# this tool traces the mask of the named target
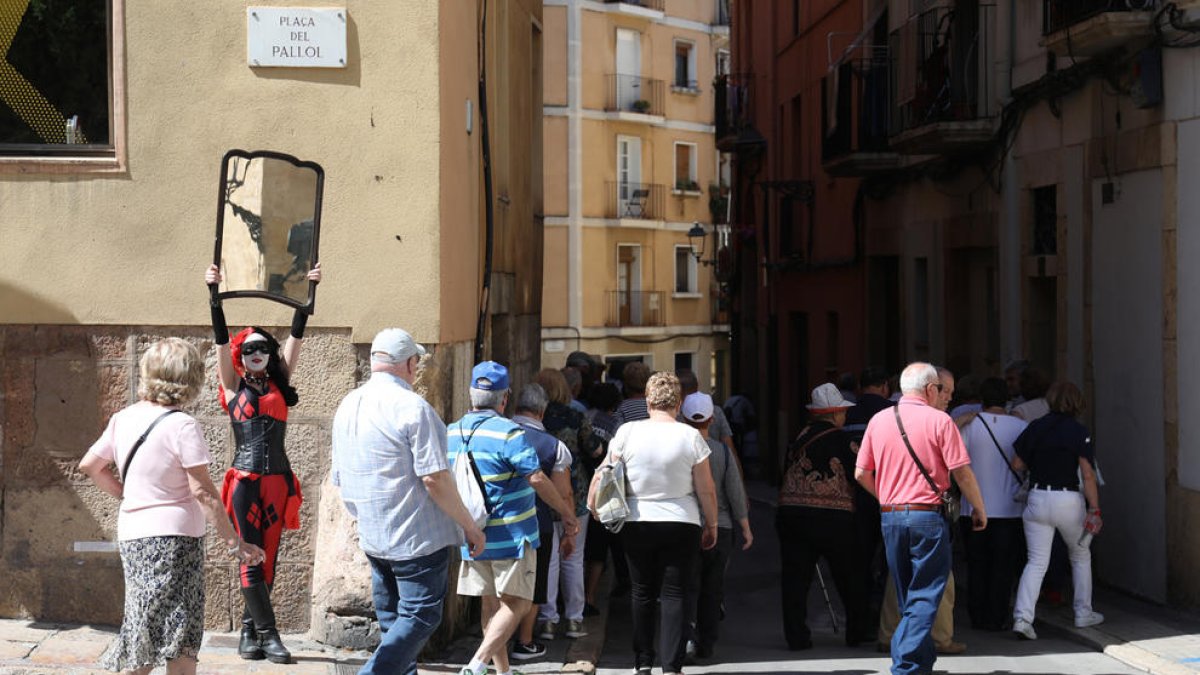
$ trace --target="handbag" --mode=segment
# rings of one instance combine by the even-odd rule
[[[488,499],[482,476],[469,449],[469,443],[475,433],[487,418],[473,425],[470,434],[463,439],[463,445],[455,459],[453,470],[456,487],[463,504],[477,527],[484,529],[494,508]]]
[[[915,452],[908,438],[899,413],[899,405],[895,405],[893,409],[897,425],[902,438],[909,453],[922,475],[941,502],[939,511],[948,523],[953,524],[959,516],[959,501],[952,493],[951,489],[941,490],[931,476]]]
[[[601,465],[597,470],[599,475],[596,491],[595,505],[596,517],[609,532],[619,533],[631,513],[627,500],[626,468],[623,459],[613,459],[609,463]]]
[[[129,468],[134,456],[138,450],[144,443],[148,436],[158,423],[168,416],[181,411],[177,409],[171,409],[163,413],[155,419],[152,422],[138,439],[132,447],[124,462],[120,474],[123,484],[127,477]]]
[[[1023,504],[1027,502],[1029,492],[1031,485],[1028,471],[1023,479],[1012,466],[1011,461],[1004,453],[994,434],[981,414],[977,418],[981,422],[991,438],[997,450],[1004,460],[1006,468],[1010,471],[1016,480],[1019,486],[1017,491],[1012,498],[1014,502]]]

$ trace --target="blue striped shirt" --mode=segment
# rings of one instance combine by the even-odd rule
[[[475,559],[482,560],[519,559],[527,542],[531,548],[539,547],[538,524],[535,503],[535,493],[527,478],[541,469],[537,453],[526,441],[523,429],[516,423],[501,416],[494,410],[470,411],[461,419],[449,425],[447,430],[449,463],[453,465],[459,453],[467,443],[483,480],[487,499],[494,508],[485,527],[486,545],[484,553]],[[462,546],[462,559],[472,559],[467,548]]]

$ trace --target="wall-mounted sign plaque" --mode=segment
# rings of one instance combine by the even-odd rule
[[[305,67],[346,68],[347,48],[347,14],[345,8],[300,8],[251,6],[247,8],[247,60],[251,67]]]

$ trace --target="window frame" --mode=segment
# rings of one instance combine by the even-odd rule
[[[694,250],[690,244],[678,244],[674,246],[672,298],[699,298],[703,296],[699,290],[699,266],[694,254]],[[680,290],[678,285],[680,256],[681,252],[685,255],[688,287],[686,290]]]
[[[673,176],[672,189],[673,193],[695,195],[700,194],[698,178],[698,143],[686,141],[674,141],[672,147],[672,168]],[[686,146],[690,148],[688,174],[686,180],[688,184],[694,184],[698,187],[694,190],[678,187],[682,181],[677,173],[678,167],[678,150],[679,146]]]
[[[108,100],[111,150],[100,153],[93,151],[86,154],[10,155],[0,155],[0,174],[61,174],[122,173],[127,170],[126,85],[125,0],[107,0],[109,16]]]
[[[671,88],[673,92],[697,94],[700,92],[697,62],[697,46],[695,41],[678,37],[673,39],[673,50]],[[677,76],[676,61],[679,55],[679,48],[684,45],[687,49],[687,69],[685,81],[681,83]]]

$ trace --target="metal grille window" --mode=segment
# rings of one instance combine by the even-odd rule
[[[0,4],[0,103],[0,155],[40,155],[105,153],[112,150],[111,128],[112,122],[109,74],[112,12],[110,0],[2,0]]]
[[[1057,251],[1057,226],[1058,222],[1057,203],[1057,187],[1053,185],[1033,189],[1033,211],[1032,255],[1054,255]]]

